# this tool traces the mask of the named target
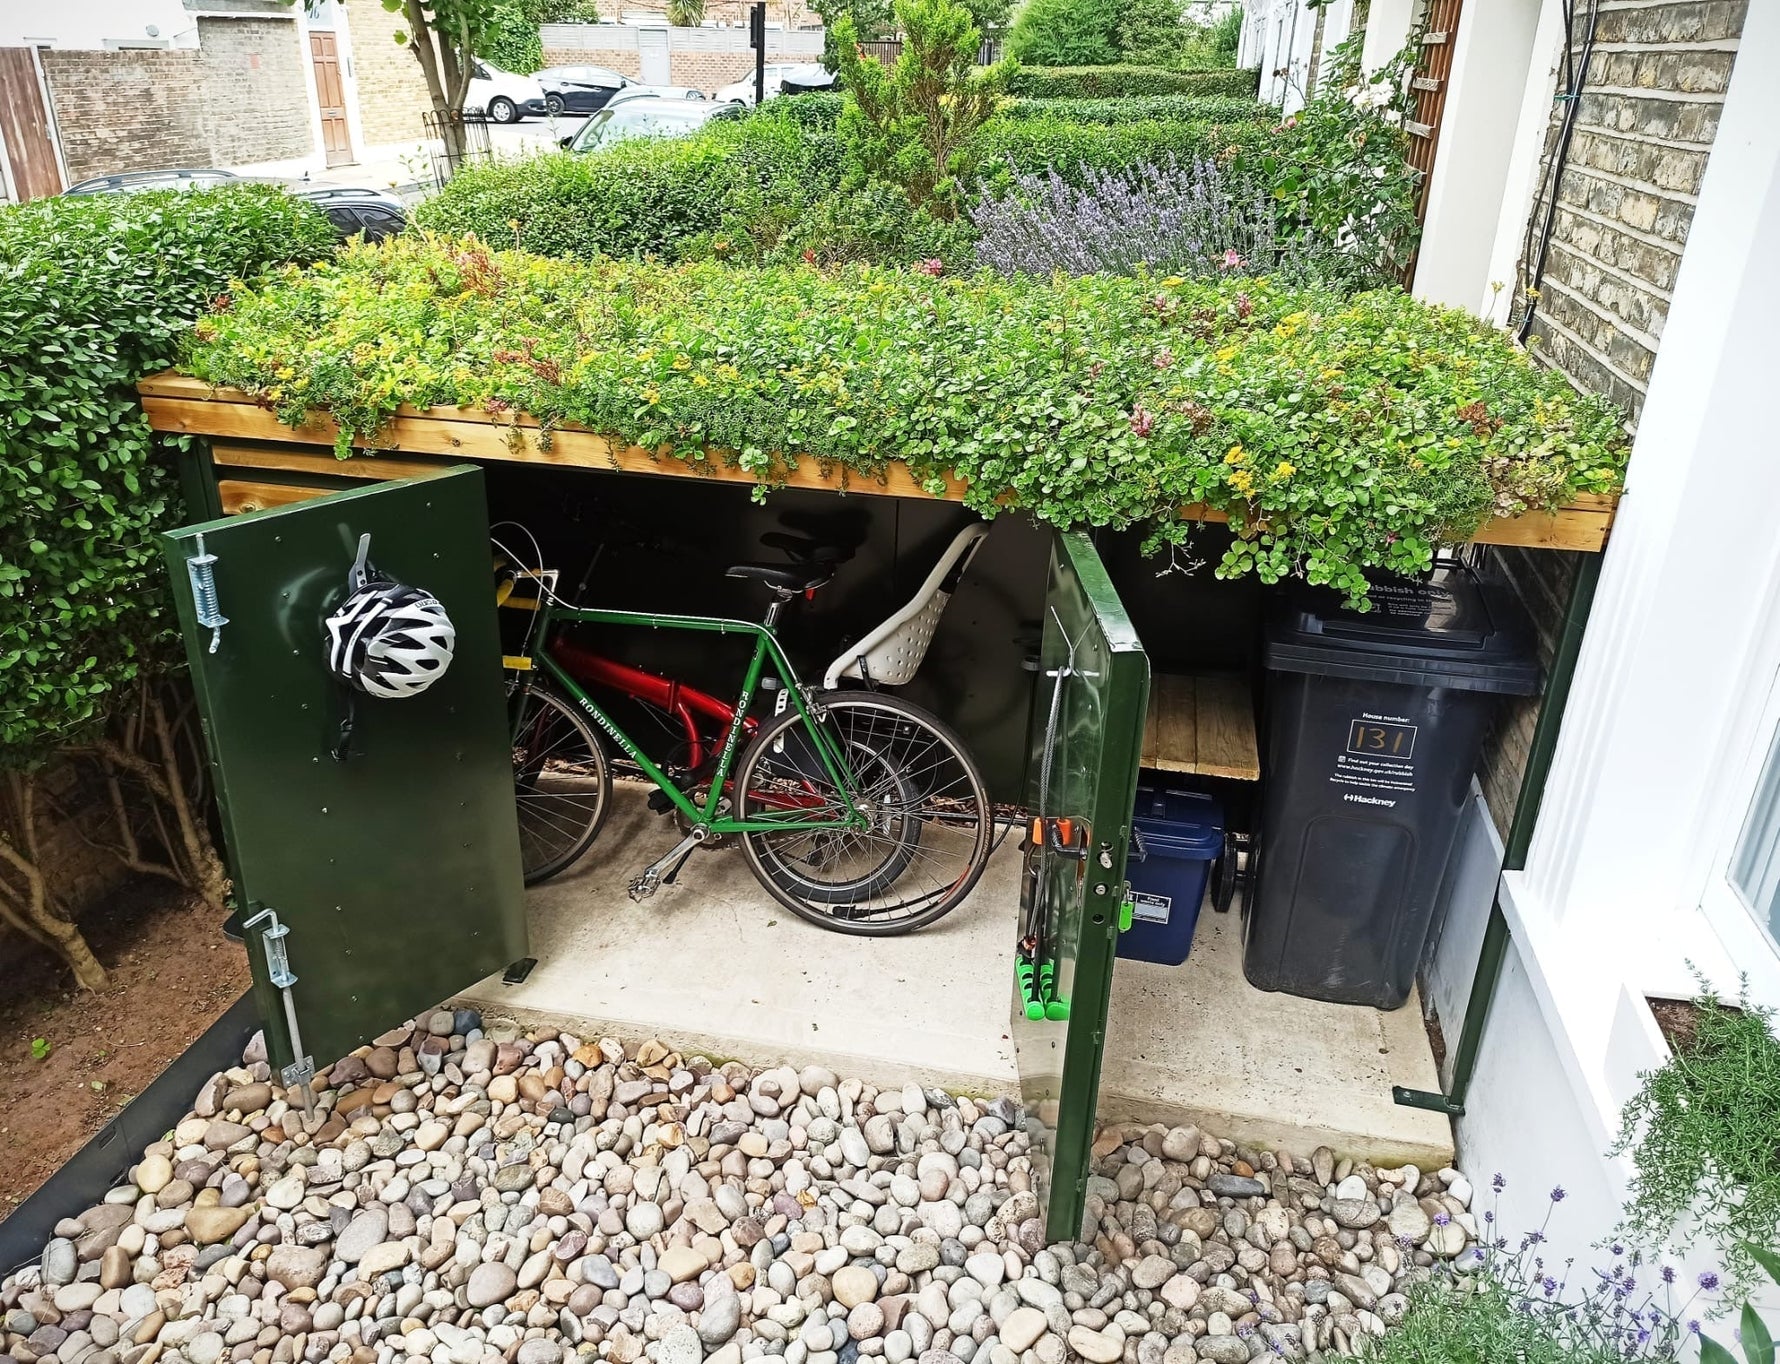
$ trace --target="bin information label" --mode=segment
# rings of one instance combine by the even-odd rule
[[[1413,757],[1419,728],[1406,717],[1363,712],[1349,720],[1345,750],[1337,756],[1331,782],[1346,789],[1341,798],[1349,803],[1390,808],[1416,791]]]
[[[1165,925],[1170,919],[1171,897],[1139,892],[1132,894],[1134,920]]]

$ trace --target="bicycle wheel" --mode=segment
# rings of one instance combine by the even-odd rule
[[[754,831],[741,834],[742,849],[752,872],[779,902],[812,923],[855,935],[890,936],[930,925],[959,904],[979,880],[992,846],[993,816],[983,777],[961,740],[938,718],[899,698],[864,692],[832,694],[819,698],[819,725],[850,768],[852,804],[870,817],[870,828],[844,827],[848,801],[824,765],[802,716],[792,709],[763,727],[739,764],[734,782],[740,819],[779,819],[803,824],[832,817],[837,827]]]
[[[603,745],[577,706],[551,691],[535,687],[525,695],[523,721],[514,727],[513,768],[524,881],[528,886],[560,873],[580,858],[596,838],[609,809],[611,790],[610,770]]]

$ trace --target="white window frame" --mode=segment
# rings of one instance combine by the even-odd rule
[[[1780,946],[1729,881],[1730,866],[1750,812],[1768,754],[1780,740],[1780,574],[1771,574],[1765,600],[1730,723],[1725,726],[1718,770],[1724,775],[1716,796],[1702,809],[1697,841],[1699,874],[1695,883],[1696,902],[1735,970],[1747,974],[1751,996],[1756,1003],[1780,1007]]]

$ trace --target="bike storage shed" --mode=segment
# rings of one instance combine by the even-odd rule
[[[1181,577],[1160,578],[1128,537],[1057,534],[1010,516],[992,523],[908,693],[965,735],[1007,813],[1030,803],[1042,774],[1055,823],[1024,868],[1018,831],[1000,845],[968,901],[929,930],[883,940],[828,934],[779,910],[732,855],[694,856],[674,892],[634,906],[625,883],[677,837],[636,790],[623,793],[590,853],[558,879],[522,887],[500,622],[488,543],[491,521],[534,521],[565,578],[580,574],[615,505],[666,543],[591,575],[589,603],[758,619],[765,597],[721,578],[721,560],[759,558],[759,534],[783,526],[850,526],[858,552],[787,642],[806,682],[820,682],[824,633],[849,640],[906,602],[968,519],[957,486],[936,498],[896,466],[877,483],[803,464],[760,506],[749,499],[753,478],[715,459],[699,471],[585,430],[559,429],[541,444],[535,426],[461,409],[401,410],[367,450],[336,459],[331,421],[287,428],[249,396],[166,373],[139,386],[153,428],[197,437],[179,457],[188,503],[209,516],[164,538],[218,784],[224,831],[273,1063],[292,1083],[417,1012],[456,998],[489,1012],[756,1062],[818,1061],[866,1078],[1020,1094],[1049,1164],[1044,1202],[1053,1239],[1077,1230],[1097,1120],[1200,1121],[1243,1142],[1305,1150],[1350,1132],[1379,1164],[1451,1160],[1451,1130],[1437,1114],[1392,1103],[1391,1087],[1438,1088],[1418,1008],[1378,1011],[1263,994],[1243,982],[1237,916],[1206,914],[1187,967],[1115,961],[1139,768],[1219,782],[1240,809],[1260,776],[1246,643],[1260,612],[1255,584],[1213,584],[1185,607]],[[378,566],[437,595],[457,628],[456,662],[437,686],[402,704],[363,710],[344,741],[341,691],[324,670],[319,631],[366,534]],[[1479,542],[1598,552],[1613,517],[1610,500],[1489,524]],[[1022,871],[1051,908],[1047,994],[1019,984]],[[664,637],[643,641],[643,664],[677,677],[711,660]],[[713,673],[729,696],[741,671]]]

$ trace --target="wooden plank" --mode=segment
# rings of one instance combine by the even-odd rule
[[[324,496],[337,489],[296,484],[264,483],[233,479],[218,481],[218,492],[225,514],[231,515],[288,505]]]
[[[1250,781],[1259,780],[1260,773],[1252,697],[1247,678],[1231,674],[1200,675],[1195,681],[1198,774]]]
[[[377,448],[416,454],[681,477],[703,477],[753,486],[755,476],[721,462],[723,452],[697,466],[575,428],[556,430],[549,450],[537,447],[537,423],[501,424],[469,409],[433,409],[426,412],[403,406],[380,435]],[[305,456],[291,450],[293,444],[333,446],[338,429],[330,419],[318,415],[300,428],[288,427],[244,392],[214,388],[190,377],[167,373],[147,377],[138,385],[150,423],[155,429],[217,437],[222,449],[254,450],[259,463],[250,465],[244,452],[238,467],[290,468],[355,477],[375,477],[399,465],[419,471],[424,462],[388,455],[356,456],[340,464],[325,455]],[[1596,495],[1578,495],[1571,504],[1552,513],[1536,513],[1488,522],[1472,539],[1478,543],[1595,552],[1604,547],[1618,499]],[[825,474],[818,462],[805,457],[785,481],[789,487],[933,499],[901,463],[891,465],[882,483],[836,467]],[[1199,504],[1181,508],[1182,520],[1222,523],[1226,513]],[[229,445],[243,440],[282,444],[288,464],[267,461],[263,448]],[[968,484],[953,477],[940,500],[962,501]]]
[[[1198,748],[1194,677],[1184,675],[1158,674],[1153,677],[1147,710],[1140,766],[1155,770],[1192,773],[1197,771]]]
[[[256,445],[237,445],[215,440],[210,446],[213,462],[221,466],[298,472],[329,476],[376,480],[388,480],[431,475],[450,467],[446,462],[421,461],[373,455],[356,455],[343,460],[329,454]]]
[[[1430,92],[1439,90],[1442,83],[1441,79],[1427,76],[1415,76],[1410,83],[1412,88]]]

